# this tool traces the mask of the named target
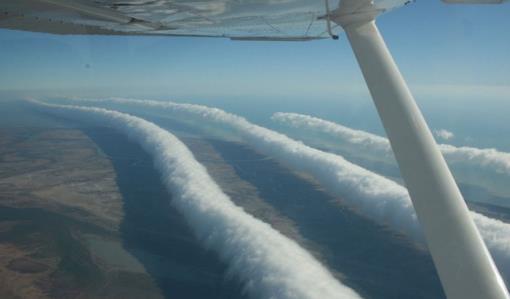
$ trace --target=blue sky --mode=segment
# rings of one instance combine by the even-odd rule
[[[237,42],[220,39],[137,37],[61,36],[0,30],[0,89],[9,90],[45,89],[60,92],[109,95],[162,95],[187,97],[222,96],[312,96],[320,98],[368,94],[365,85],[346,39],[342,35],[339,41],[327,40],[301,43]],[[510,28],[510,5],[488,6],[458,6],[446,5],[439,1],[421,0],[380,17],[378,24],[392,52],[407,80],[417,95],[435,96],[448,94],[465,96],[472,95],[500,98],[509,96],[510,82],[510,40],[507,33]]]

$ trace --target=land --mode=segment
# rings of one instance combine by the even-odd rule
[[[0,298],[164,298],[178,291],[179,285],[191,285],[182,292],[194,297],[189,288],[206,290],[224,280],[222,266],[218,266],[213,253],[204,256],[184,221],[170,206],[170,197],[162,185],[149,157],[127,143],[126,138],[106,128],[87,129],[11,127],[0,129]],[[295,224],[262,199],[255,187],[237,176],[234,169],[217,153],[207,140],[196,138],[183,138],[198,160],[206,166],[210,174],[235,203],[289,237],[297,241],[321,257],[313,245],[301,236]],[[197,256],[207,260],[194,259],[190,253],[197,250]],[[175,251],[184,252],[183,256],[175,256]],[[136,182],[138,176],[142,176],[141,182]]]
[[[111,129],[101,128],[72,129],[12,128],[0,130],[0,298],[243,298],[236,285],[227,279],[227,268],[215,254],[198,243],[184,218],[171,205],[171,198],[152,165],[152,158],[139,147]],[[410,274],[407,291],[414,292],[432,272],[430,261],[396,238],[387,239],[388,232],[367,222],[346,209],[333,208],[337,199],[329,196],[310,178],[292,173],[265,156],[252,153],[241,144],[181,136],[181,140],[186,144],[220,187],[237,205],[303,246],[331,270],[334,276],[360,290],[368,289],[368,294],[399,294],[404,292],[391,286],[392,275],[401,275],[409,269],[424,269],[417,279]],[[409,266],[390,270],[403,256]],[[426,289],[437,289],[438,282],[425,282]],[[372,278],[391,272],[387,280]],[[368,257],[376,256],[377,263],[364,261]],[[375,250],[386,243],[387,251]],[[363,246],[367,241],[378,245]]]
[[[82,131],[73,129],[9,128],[0,130],[0,298],[161,298],[160,290],[136,258],[123,248],[119,229],[124,215],[122,197],[116,184],[116,175],[110,161]]]

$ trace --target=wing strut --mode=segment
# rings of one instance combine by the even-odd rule
[[[342,15],[340,10],[335,21],[344,28],[370,91],[398,162],[401,173],[409,191],[413,204],[426,237],[427,243],[445,292],[449,299],[498,299],[509,298],[507,289],[469,213],[467,206],[441,153],[417,105],[382,38],[371,14]],[[369,16],[366,20],[362,20],[364,16]]]
[[[332,32],[331,21],[331,12],[329,4],[329,0],[325,0],[326,15],[325,15],[327,27],[327,31],[331,38],[335,40],[339,39],[338,35],[337,35]]]

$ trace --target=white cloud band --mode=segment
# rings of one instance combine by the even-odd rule
[[[161,174],[164,184],[174,196],[172,203],[185,217],[200,240],[207,246],[215,250],[228,265],[230,271],[238,276],[245,284],[245,288],[250,294],[260,298],[360,298],[353,290],[343,285],[332,276],[329,271],[304,249],[263,222],[246,213],[229,199],[209,176],[205,168],[195,160],[193,155],[182,142],[173,135],[154,124],[135,116],[100,108],[56,105],[33,102],[37,106],[54,113],[59,113],[68,118],[92,118],[97,123],[110,126],[123,133],[139,144],[153,157],[155,166]]]
[[[358,146],[374,155],[391,155],[391,148],[389,142],[386,138],[364,131],[352,129],[336,123],[311,116],[294,113],[280,113],[273,114],[272,120],[276,121],[281,124],[295,128],[315,131],[324,133],[336,138],[340,138],[354,145]],[[473,167],[482,167],[489,171],[495,171],[499,173],[510,174],[510,153],[502,152],[495,149],[482,149],[471,147],[457,147],[452,145],[440,144],[439,147],[446,160],[451,163],[462,163],[471,165]],[[440,130],[442,134],[449,138],[453,137],[451,132]]]
[[[119,99],[92,100],[95,104],[104,103],[112,103],[126,106],[151,108],[157,111],[163,110],[175,117],[192,119],[201,125],[216,125],[232,130],[241,136],[249,145],[263,153],[279,160],[295,170],[307,172],[315,177],[328,191],[341,197],[343,201],[363,214],[404,234],[419,242],[422,242],[422,235],[418,221],[406,188],[382,176],[349,162],[340,156],[318,150],[305,145],[284,135],[251,123],[245,119],[216,108],[212,108],[200,105],[143,100]],[[470,212],[496,262],[503,275],[510,280],[510,224],[484,216],[475,212]],[[380,137],[368,140],[378,146],[382,146],[388,141]]]

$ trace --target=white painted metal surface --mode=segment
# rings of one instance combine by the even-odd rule
[[[468,212],[468,209],[458,188],[412,95],[391,56],[373,20],[359,23],[342,23],[341,19],[337,21],[343,24],[376,106],[385,128],[427,240],[428,245],[447,297],[451,299],[498,299],[509,298],[508,292],[500,275]]]

